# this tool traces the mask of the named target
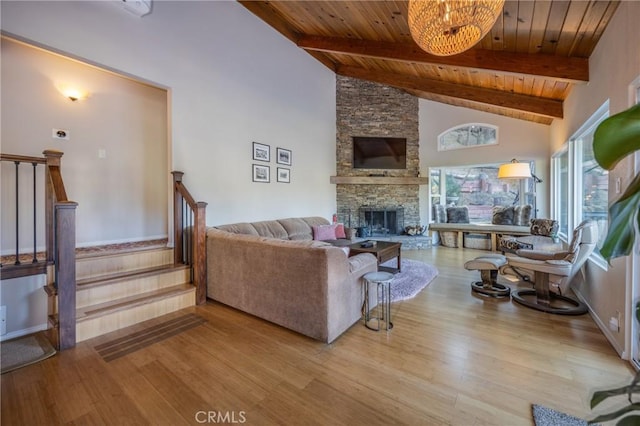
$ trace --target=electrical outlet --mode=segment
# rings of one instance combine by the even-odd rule
[[[70,138],[70,134],[68,130],[63,129],[59,129],[53,128],[52,131],[52,138],[54,139],[65,140],[69,140]]]
[[[0,335],[3,335],[7,333],[6,328],[6,306],[0,306]]]
[[[611,317],[609,322],[609,326],[610,330],[615,332],[619,332],[619,321],[617,317]]]

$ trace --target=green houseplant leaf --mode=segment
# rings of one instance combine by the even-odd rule
[[[605,169],[612,170],[618,162],[631,153],[640,149],[640,103],[628,109],[605,119],[597,128],[594,134],[593,150],[595,158],[599,165]]]
[[[632,384],[618,388],[594,392],[590,402],[590,407],[592,409],[605,400],[611,397],[619,396],[624,395],[628,395],[630,402],[630,395],[636,392],[640,392],[640,387],[637,382],[639,378],[637,374]]]
[[[612,204],[609,208],[609,213],[610,221],[607,235],[600,252],[605,259],[615,258],[628,255],[632,251],[636,235],[636,224],[640,227],[640,216],[638,212],[640,204],[640,174],[634,178],[634,179],[621,198]]]
[[[626,156],[640,149],[640,103],[622,112],[609,117],[600,124],[594,134],[593,147],[595,159],[603,169],[611,170]],[[640,225],[640,218],[638,214],[640,207],[640,177],[636,176],[622,196],[609,207],[609,227],[607,235],[600,251],[603,257],[609,261],[614,258],[628,255],[633,248],[636,236],[636,224]]]

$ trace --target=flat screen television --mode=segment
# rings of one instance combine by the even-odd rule
[[[382,137],[353,137],[353,168],[358,169],[406,169],[406,138]]]

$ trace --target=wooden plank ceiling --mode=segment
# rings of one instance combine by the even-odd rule
[[[588,59],[618,6],[619,1],[557,1],[526,0],[505,2],[503,13],[487,36],[473,48],[458,55],[447,57],[433,56],[421,50],[412,40],[407,23],[408,1],[238,1],[246,8],[339,75],[354,77],[397,87],[424,99],[546,124],[563,117],[563,103],[574,84],[586,84],[589,79]]]

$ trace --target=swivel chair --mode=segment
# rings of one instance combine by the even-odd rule
[[[566,295],[572,279],[578,273],[595,248],[598,240],[598,229],[595,221],[586,220],[574,229],[572,239],[566,251],[558,252],[546,252],[537,250],[523,249],[517,250],[516,255],[507,255],[507,264],[500,268],[500,273],[505,274],[516,273],[519,277],[532,275],[535,289],[525,289],[512,291],[512,297],[514,301],[525,306],[545,312],[556,314],[573,315],[580,315],[587,312],[587,306],[579,300]],[[553,286],[557,291],[550,291]]]

